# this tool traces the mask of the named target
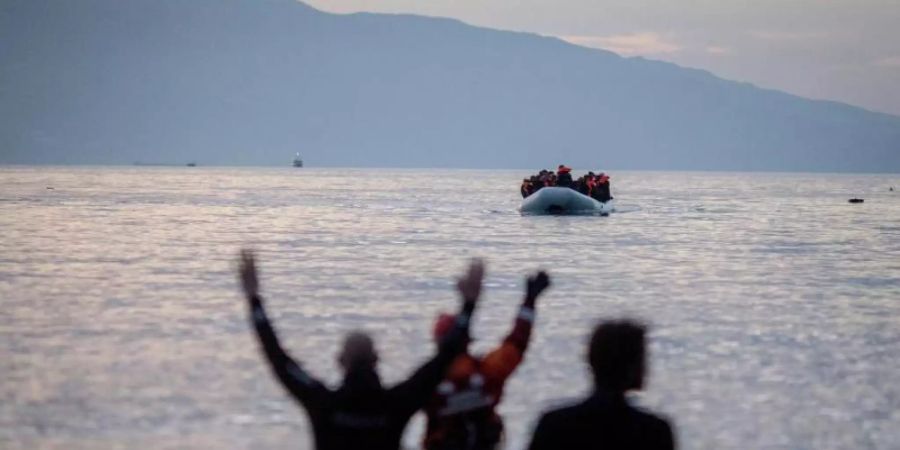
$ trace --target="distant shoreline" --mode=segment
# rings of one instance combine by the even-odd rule
[[[195,167],[198,165],[193,162],[183,163],[185,164],[171,163],[157,163],[137,162],[132,163],[133,166],[148,167]]]
[[[900,176],[900,172],[841,172],[819,171],[763,170],[729,169],[690,169],[628,168],[584,168],[574,167],[575,172],[591,170],[595,171],[600,170],[611,174],[644,172],[649,173],[684,173],[713,174],[717,173],[726,174],[740,173],[747,174],[799,174],[848,176],[853,175],[867,175]],[[17,167],[48,168],[123,168],[131,167],[158,168],[231,169],[288,169],[300,173],[296,168],[290,165],[235,165],[217,164],[189,166],[186,164],[157,163],[105,164],[44,164],[0,163],[0,169]],[[546,167],[512,168],[430,167],[363,166],[339,166],[322,165],[313,167],[303,167],[304,171],[323,169],[328,170],[371,170],[384,171],[388,170],[405,172],[426,170],[431,171],[452,170],[487,172],[508,172],[517,171],[530,174],[543,169],[551,169],[550,164]]]

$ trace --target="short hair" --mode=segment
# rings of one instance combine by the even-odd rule
[[[646,349],[645,345],[646,325],[631,319],[606,320],[598,323],[592,334],[589,347],[588,358],[597,386],[617,392],[623,392],[633,389],[640,389],[643,383]]]
[[[353,331],[346,335],[341,353],[339,359],[344,368],[349,370],[367,366],[373,366],[377,361],[377,353],[372,339],[366,332],[360,331]]]

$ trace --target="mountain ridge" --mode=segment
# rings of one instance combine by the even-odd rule
[[[48,0],[10,0],[0,10],[0,40],[14,43],[0,55],[0,95],[0,156],[0,163],[116,163],[188,160],[202,164],[253,165],[287,164],[297,150],[313,166],[543,167],[561,161],[589,167],[666,170],[900,171],[900,117],[828,100],[810,99],[719,77],[708,71],[640,57],[625,58],[610,51],[579,46],[551,36],[473,26],[455,19],[404,14],[331,14],[292,0],[195,2],[85,0],[74,6]]]
[[[406,13],[374,13],[365,11],[346,13],[337,13],[329,12],[319,9],[300,0],[294,1],[319,13],[340,16],[381,16],[426,19],[445,21],[472,28],[544,38],[553,40],[563,45],[572,46],[592,52],[594,51],[615,56],[624,60],[635,60],[672,66],[687,71],[692,71],[724,81],[748,86],[759,90],[786,95],[798,99],[806,101],[827,103],[832,105],[848,107],[868,113],[883,115],[900,121],[900,115],[872,109],[837,100],[805,97],[781,89],[761,86],[747,80],[735,80],[722,77],[707,69],[686,66],[673,62],[650,58],[643,56],[624,56],[607,49],[582,45],[567,41],[557,36],[544,34],[536,32],[502,29],[473,24],[456,18]]]

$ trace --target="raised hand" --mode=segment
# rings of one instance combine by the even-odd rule
[[[533,306],[536,300],[546,288],[548,288],[551,284],[550,279],[547,273],[543,271],[540,271],[533,275],[526,278],[526,303]]]
[[[255,298],[259,292],[259,285],[255,261],[255,257],[252,251],[247,249],[242,249],[241,251],[239,265],[239,272],[243,290],[247,299]]]
[[[482,283],[485,270],[484,263],[481,259],[475,258],[471,262],[465,275],[458,279],[457,288],[464,301],[469,302],[475,302],[479,299],[482,287]]]

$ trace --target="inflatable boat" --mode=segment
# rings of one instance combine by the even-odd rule
[[[523,200],[520,210],[522,214],[536,215],[541,214],[580,215],[607,215],[615,210],[614,199],[606,202],[601,202],[580,193],[572,189],[563,187],[544,187]]]

